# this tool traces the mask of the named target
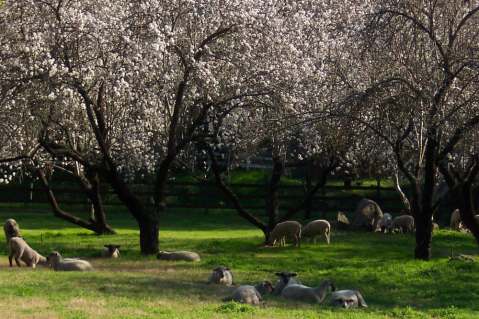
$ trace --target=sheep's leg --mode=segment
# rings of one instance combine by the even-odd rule
[[[328,233],[325,234],[327,244],[329,245],[330,243],[330,234]]]
[[[20,262],[19,257],[15,257],[15,261],[18,267],[21,267],[21,263]]]
[[[12,262],[13,258],[13,254],[10,254],[9,257],[9,266],[12,267],[13,267],[13,263]]]

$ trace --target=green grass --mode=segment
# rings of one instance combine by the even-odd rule
[[[167,250],[184,249],[198,251],[203,261],[196,263],[158,261],[153,257],[140,256],[138,246],[138,232],[133,221],[122,211],[109,211],[110,222],[118,231],[119,235],[99,237],[51,217],[46,207],[24,207],[20,205],[1,205],[0,218],[13,217],[20,223],[24,238],[43,255],[54,249],[61,251],[64,256],[80,256],[91,261],[97,271],[89,273],[60,273],[45,269],[8,268],[5,245],[0,245],[0,311],[8,314],[9,318],[329,318],[477,318],[479,314],[479,263],[447,262],[451,248],[456,253],[478,254],[478,250],[470,235],[441,230],[434,237],[434,259],[428,263],[412,260],[414,238],[410,235],[389,235],[348,232],[333,233],[331,246],[322,242],[318,245],[306,244],[301,247],[269,248],[261,247],[262,237],[260,232],[250,227],[231,212],[223,212],[187,214],[177,211],[168,212],[162,219],[160,239],[161,248]],[[273,273],[279,270],[297,271],[303,283],[313,286],[326,278],[332,278],[340,289],[355,288],[360,289],[369,305],[368,309],[346,311],[322,305],[286,302],[279,298],[267,297],[264,306],[256,307],[220,302],[230,292],[227,287],[207,286],[205,282],[211,269],[218,265],[227,265],[233,270],[236,283],[255,283],[264,279],[275,280]],[[102,245],[108,243],[122,244],[122,257],[117,260],[105,260],[98,258]]]

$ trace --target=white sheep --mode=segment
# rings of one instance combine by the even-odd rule
[[[69,258],[63,258],[59,252],[54,251],[47,256],[47,261],[52,267],[56,271],[92,271],[93,269],[92,265],[87,261],[79,259]]]
[[[12,237],[21,237],[20,231],[19,227],[17,223],[14,219],[7,219],[4,224],[4,231],[7,244]]]
[[[391,229],[394,231],[398,230],[403,233],[410,232],[414,232],[415,226],[414,217],[410,215],[402,215],[394,218],[391,225]]]
[[[263,295],[273,292],[273,288],[272,285],[269,281],[265,281],[255,286],[249,285],[243,285],[238,287],[233,291],[232,296],[227,298],[223,299],[223,301],[234,301],[242,303],[257,305],[263,300]]]
[[[316,245],[316,241],[319,236],[324,236],[327,243],[329,244],[330,242],[331,227],[330,223],[326,220],[318,219],[320,220],[314,220],[309,223],[302,229],[301,233],[301,237],[304,238],[308,238],[312,240]]]
[[[330,280],[326,280],[321,283],[319,287],[314,288],[299,284],[295,284],[289,283],[282,291],[281,295],[283,298],[291,300],[308,302],[321,304],[324,301],[328,292],[335,290],[334,284]]]
[[[347,309],[350,308],[354,308],[359,306],[362,307],[368,307],[363,297],[359,291],[355,290],[340,290],[332,293],[331,298],[331,303],[333,306],[342,307]]]
[[[108,244],[109,245],[104,245],[104,249],[102,251],[102,257],[109,258],[118,258],[120,257],[120,253],[119,248],[122,246],[118,245]]]
[[[35,268],[37,264],[44,265],[46,264],[46,259],[41,255],[30,247],[23,238],[19,237],[11,237],[8,244],[9,246],[9,264],[12,268],[12,259],[14,259],[18,267],[21,267],[20,260],[22,261],[29,267]]]
[[[274,274],[279,277],[279,278],[274,288],[273,293],[275,295],[280,295],[283,289],[289,284],[300,284],[300,282],[293,277],[297,277],[297,273],[292,272],[288,272],[282,271],[284,272],[278,272]]]
[[[157,258],[163,260],[167,260],[176,261],[180,260],[185,261],[190,261],[194,262],[199,261],[201,260],[199,254],[195,252],[187,251],[171,251],[173,252],[165,251],[159,251]]]
[[[299,247],[301,238],[301,229],[302,227],[300,223],[296,221],[286,221],[277,224],[271,232],[270,237],[270,242],[274,247],[277,242],[281,247],[285,245],[287,239],[294,241],[295,246]]]
[[[384,213],[383,217],[378,220],[376,231],[379,231],[384,233],[391,229],[392,221],[392,215],[388,213]]]
[[[227,286],[231,286],[233,283],[233,275],[230,269],[226,267],[221,266],[214,269],[213,269],[212,273],[209,278],[208,283],[218,284]]]

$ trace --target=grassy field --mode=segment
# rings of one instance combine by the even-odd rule
[[[158,261],[152,257],[139,256],[138,234],[133,221],[123,211],[109,212],[111,223],[118,231],[119,235],[100,237],[52,218],[45,208],[2,205],[0,209],[0,218],[13,217],[19,222],[26,240],[41,253],[46,254],[52,250],[58,250],[68,257],[83,257],[91,261],[96,270],[90,273],[61,273],[46,269],[9,268],[5,245],[0,245],[0,312],[7,318],[450,318],[479,318],[479,263],[447,262],[450,251],[477,255],[478,249],[469,235],[442,230],[434,235],[434,261],[421,262],[411,259],[414,240],[413,235],[388,235],[345,232],[333,233],[331,246],[321,243],[317,245],[307,244],[298,249],[292,247],[278,248],[261,247],[262,238],[261,233],[245,224],[232,213],[198,213],[192,216],[176,211],[170,212],[163,217],[160,238],[161,248],[167,250],[184,249],[198,251],[203,261],[196,263]],[[360,289],[369,305],[368,309],[346,311],[326,306],[287,302],[279,298],[267,297],[264,305],[257,307],[222,302],[221,298],[228,296],[229,288],[210,286],[205,283],[211,269],[218,265],[228,265],[233,271],[236,283],[255,283],[264,279],[275,280],[274,272],[280,270],[296,271],[303,283],[313,286],[326,278],[332,278],[340,289],[354,288]],[[122,257],[117,260],[102,260],[99,256],[102,245],[108,243],[122,244]]]

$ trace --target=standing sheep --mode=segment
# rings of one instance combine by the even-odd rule
[[[23,238],[17,237],[11,237],[8,244],[9,246],[9,264],[11,268],[13,266],[12,259],[14,259],[18,267],[21,267],[20,260],[21,260],[29,267],[35,268],[37,264],[46,265],[46,259],[30,247]]]
[[[301,235],[301,237],[306,238],[312,239],[315,244],[318,237],[323,236],[324,236],[327,243],[328,244],[330,243],[330,239],[331,229],[330,223],[326,220],[323,220],[319,219],[321,220],[316,220],[312,221],[305,226],[302,230]]]
[[[208,283],[218,284],[227,286],[231,286],[233,283],[233,275],[229,268],[221,266],[216,268],[215,268],[209,278]]]
[[[7,244],[8,244],[10,239],[13,237],[21,237],[20,231],[19,227],[17,223],[14,219],[7,219],[4,224],[4,231]]]
[[[326,280],[321,283],[319,287],[314,288],[299,284],[294,284],[290,283],[282,290],[281,295],[283,298],[291,300],[308,302],[321,304],[326,297],[326,296],[329,291],[335,291],[335,286],[330,280]]]
[[[287,238],[293,241],[295,246],[300,247],[301,233],[301,229],[302,227],[300,223],[296,221],[286,221],[277,224],[272,231],[270,235],[270,242],[274,247],[277,242],[279,242],[280,246],[284,246]]]
[[[382,218],[378,220],[376,231],[381,231],[379,232],[385,233],[389,230],[390,230],[392,222],[392,215],[388,213],[385,213]]]
[[[119,248],[122,246],[118,245],[108,244],[109,245],[104,245],[104,249],[102,251],[102,257],[109,258],[118,258],[120,257],[120,253]]]
[[[376,231],[378,221],[383,217],[383,213],[379,205],[375,201],[368,199],[362,199],[358,204],[355,211],[354,216],[353,226],[357,228],[361,228],[366,229],[369,231]]]
[[[292,278],[297,276],[297,273],[291,272],[286,272],[282,271],[284,272],[278,272],[274,274],[279,277],[279,278],[274,288],[273,294],[276,295],[280,295],[283,289],[289,284],[299,284],[301,283],[294,278]]]
[[[59,252],[54,251],[47,256],[47,261],[52,267],[56,271],[91,271],[94,269],[89,262],[84,260],[79,259],[67,258],[64,259]]]
[[[347,309],[351,308],[362,307],[368,307],[363,297],[359,291],[355,290],[339,290],[341,291],[336,291],[332,293],[331,300],[331,304],[334,306],[342,307]]]
[[[255,286],[248,285],[244,285],[240,286],[233,291],[232,296],[227,298],[223,299],[223,301],[234,301],[242,303],[257,305],[262,301],[263,295],[273,292],[273,288],[272,285],[269,281],[265,281]]]
[[[414,232],[415,228],[415,226],[414,217],[410,215],[400,215],[402,216],[395,217],[392,222],[391,227],[392,230],[394,231],[398,230],[403,233],[412,232]]]

